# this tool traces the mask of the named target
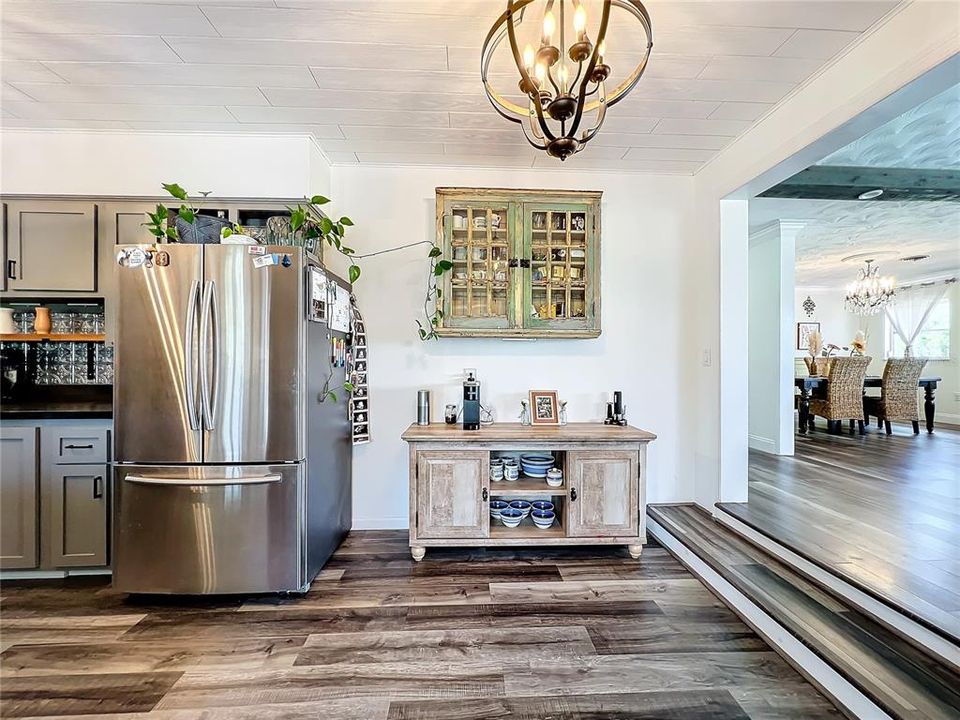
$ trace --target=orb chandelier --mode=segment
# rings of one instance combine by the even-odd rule
[[[858,279],[847,286],[845,301],[846,308],[849,312],[860,315],[874,315],[881,311],[894,298],[895,290],[895,279],[891,276],[880,276],[878,267],[873,265],[873,260],[867,259],[864,267],[858,271]]]
[[[488,32],[481,52],[481,72],[485,93],[498,113],[509,120],[521,124],[526,138],[532,146],[562,160],[581,150],[600,130],[608,107],[618,102],[632,90],[645,70],[652,47],[652,30],[648,12],[639,0],[603,0],[596,35],[591,40],[586,9],[582,0],[507,0],[507,6]],[[604,59],[609,49],[606,43],[612,7],[622,9],[639,22],[645,34],[645,50],[636,67],[609,93],[605,85],[613,69]],[[505,37],[508,41],[510,53],[519,75],[519,90],[526,98],[525,106],[513,102],[492,87],[489,72],[494,53],[503,43]],[[535,28],[535,37],[521,50],[517,37],[527,15],[534,15],[533,3],[542,6],[541,24]]]

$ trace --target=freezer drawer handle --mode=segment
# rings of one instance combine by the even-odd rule
[[[136,475],[126,475],[125,480],[133,483],[151,485],[178,486],[214,486],[267,484],[281,482],[282,478],[280,474],[269,474],[265,475],[234,478],[171,478],[159,476],[152,476],[148,477]]]

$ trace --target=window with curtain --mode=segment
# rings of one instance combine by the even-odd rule
[[[950,319],[951,309],[949,296],[943,296],[932,308],[927,319],[912,345],[912,353],[913,357],[935,360],[944,360],[949,359],[950,346]],[[885,317],[886,357],[904,357],[905,342],[894,329],[890,317]]]

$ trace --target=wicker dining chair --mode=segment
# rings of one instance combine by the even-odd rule
[[[919,406],[917,390],[921,374],[926,363],[926,359],[908,358],[890,358],[885,365],[881,382],[881,393],[879,397],[865,397],[864,402],[865,414],[868,419],[872,415],[877,417],[878,423],[883,422],[887,435],[892,434],[891,420],[911,421],[914,433],[919,435]]]
[[[810,414],[824,417],[828,422],[828,428],[839,430],[839,422],[849,419],[852,433],[854,420],[858,421],[860,434],[864,433],[864,410],[863,391],[866,372],[872,358],[864,356],[831,357],[826,394],[824,398],[811,398],[810,403]]]

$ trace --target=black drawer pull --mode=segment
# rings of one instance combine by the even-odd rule
[[[16,260],[7,260],[7,279],[16,279]]]
[[[576,501],[578,496],[577,493],[576,488],[571,488],[570,491],[570,498],[571,502],[572,502]]]
[[[103,476],[97,476],[94,478],[93,489],[93,498],[96,499],[102,498],[103,494],[103,485],[102,487],[103,480]]]
[[[83,445],[69,444],[64,446],[64,449],[93,449],[94,446],[91,444]]]

